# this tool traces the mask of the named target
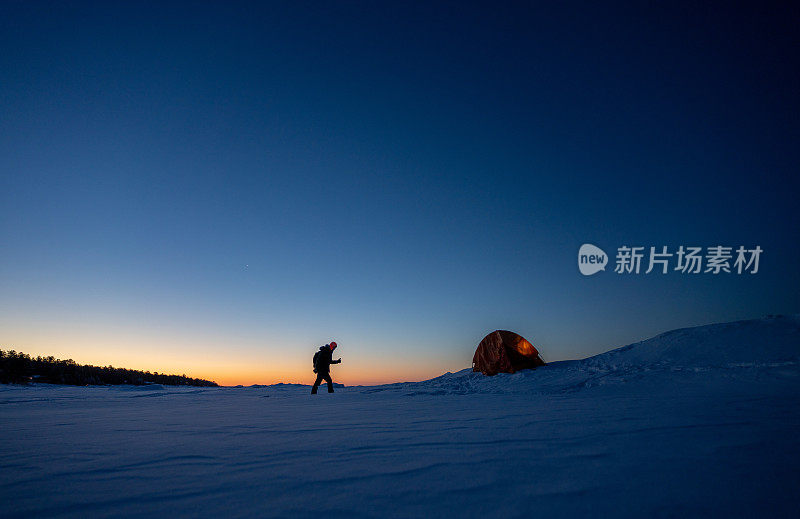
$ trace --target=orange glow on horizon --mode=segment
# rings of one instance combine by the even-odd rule
[[[207,372],[201,371],[189,376],[215,381],[222,386],[232,386],[269,385],[281,383],[312,385],[316,375],[310,370],[295,370],[280,372],[246,369],[248,370],[218,370]],[[422,381],[445,373],[434,369],[418,370],[414,372],[393,370],[382,370],[377,372],[373,370],[368,373],[357,372],[352,369],[338,369],[334,367],[331,372],[334,383],[341,383],[346,386],[391,384],[392,383]]]
[[[72,359],[78,364],[121,368],[161,374],[179,375],[213,381],[222,386],[270,385],[280,383],[312,385],[316,376],[309,367],[302,369],[288,362],[282,365],[270,365],[265,363],[224,360],[213,358],[195,358],[190,361],[176,353],[155,355],[153,351],[127,350],[123,352],[117,352],[85,346],[80,349],[34,345],[30,347],[2,345],[0,349],[20,351],[34,357],[53,357],[63,360]],[[363,360],[359,362],[334,366],[331,371],[334,382],[347,386],[362,385],[375,385],[426,380],[444,374],[448,369],[439,369],[434,366],[422,366],[400,365],[389,368],[376,367]],[[69,351],[84,352],[80,354],[68,353]]]
[[[82,365],[106,366],[210,380],[224,386],[287,383],[311,385],[315,378],[311,365],[311,358],[316,346],[297,345],[280,338],[270,341],[226,345],[218,336],[197,338],[167,333],[150,333],[135,328],[122,330],[98,325],[71,329],[66,325],[39,329],[17,325],[7,328],[0,350],[17,350],[32,356],[53,357],[64,360],[71,359]],[[345,348],[336,352],[343,357],[343,363],[332,366],[333,381],[347,385],[373,385],[424,380],[467,367],[440,358],[423,361],[415,354],[399,354],[395,351],[384,351]],[[387,355],[391,355],[391,362],[387,362]]]

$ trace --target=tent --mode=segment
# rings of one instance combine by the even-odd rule
[[[521,336],[513,332],[504,330],[497,330],[487,335],[479,344],[473,358],[473,371],[479,371],[487,375],[492,376],[498,373],[513,373],[522,369],[532,369],[545,364],[538,351],[531,343]]]

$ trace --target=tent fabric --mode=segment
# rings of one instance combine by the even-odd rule
[[[487,335],[479,344],[473,358],[473,371],[492,376],[498,373],[514,373],[522,369],[532,369],[545,364],[538,351],[531,343],[521,336],[513,332],[505,330],[497,330]]]

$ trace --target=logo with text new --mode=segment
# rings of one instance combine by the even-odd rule
[[[583,244],[580,248],[578,254],[578,266],[581,273],[586,276],[592,275],[602,270],[605,270],[605,267],[608,262],[608,256],[603,250],[596,246],[591,244]]]

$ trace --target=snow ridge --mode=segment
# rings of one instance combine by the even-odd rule
[[[669,380],[688,382],[694,377],[702,377],[706,381],[711,377],[735,377],[743,380],[763,375],[764,370],[777,370],[778,375],[800,372],[800,314],[701,326],[673,330],[648,339],[581,360],[554,362],[542,368],[489,377],[473,372],[470,368],[417,383],[403,383],[360,388],[366,392],[401,391],[409,395],[427,394],[432,395],[486,393],[522,393],[545,394],[571,392],[593,387],[613,385],[635,381],[648,381],[652,383],[670,384]]]

